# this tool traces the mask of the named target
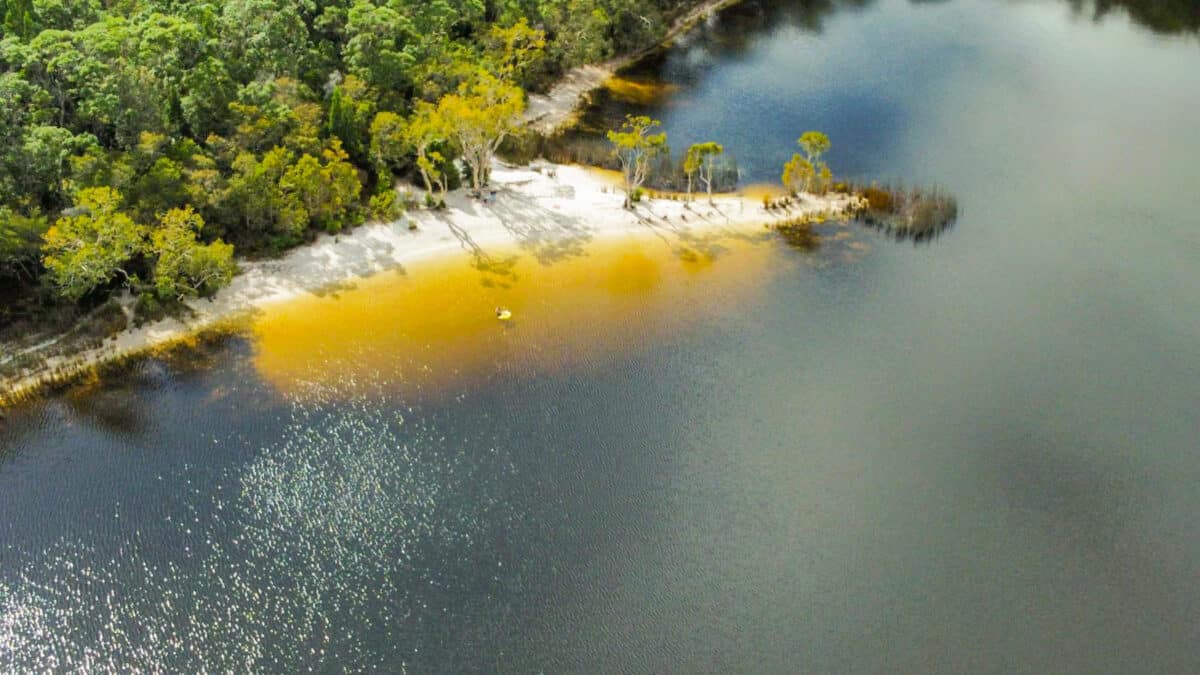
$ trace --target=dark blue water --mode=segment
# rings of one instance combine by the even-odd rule
[[[1061,2],[882,2],[861,4],[748,3],[712,22],[636,73],[681,85],[655,108],[677,149],[709,137],[725,144],[751,181],[774,180],[800,132],[820,128],[834,141],[828,160],[839,174],[939,185],[959,198],[958,225],[927,246],[864,232],[861,257],[779,251],[768,270],[746,276],[753,294],[713,288],[711,302],[730,304],[729,316],[597,354],[578,367],[514,376],[502,367],[435,395],[401,395],[386,381],[333,373],[314,391],[284,393],[257,373],[251,340],[234,336],[174,357],[155,358],[8,414],[0,438],[0,670],[213,670],[865,672],[1195,672],[1200,594],[1200,178],[1200,46],[1187,5],[1138,3],[1102,15]]]

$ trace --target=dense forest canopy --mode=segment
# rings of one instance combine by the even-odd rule
[[[201,292],[228,274],[226,241],[247,253],[271,253],[301,242],[317,231],[335,232],[373,215],[385,217],[396,212],[392,175],[407,172],[443,189],[462,181],[453,160],[462,156],[471,169],[467,178],[486,179],[486,168],[471,160],[496,145],[494,135],[480,138],[450,124],[483,100],[508,122],[528,91],[546,87],[564,69],[653,43],[685,0],[213,0],[0,0],[0,285],[8,288],[7,313],[15,312],[12,289],[23,288],[44,302],[100,297],[121,284],[140,292]],[[185,278],[158,279],[160,272]]]

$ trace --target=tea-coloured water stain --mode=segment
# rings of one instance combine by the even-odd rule
[[[530,257],[519,257],[508,286],[490,284],[465,256],[432,261],[368,278],[353,288],[325,297],[310,296],[267,309],[251,328],[257,370],[274,386],[289,393],[310,383],[354,387],[355,381],[386,382],[404,391],[436,392],[495,376],[523,377],[600,362],[606,354],[660,343],[696,324],[718,320],[741,301],[762,291],[778,249],[768,241],[736,237],[722,238],[717,257],[655,238],[640,237],[593,244],[583,256],[543,266]],[[497,321],[496,307],[511,310],[511,321]]]

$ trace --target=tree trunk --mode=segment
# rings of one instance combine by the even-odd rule
[[[711,208],[713,204],[713,157],[709,155],[708,161],[704,167],[704,186],[708,191],[708,204]]]
[[[624,170],[625,190],[623,208],[628,209],[632,209],[632,194],[634,187],[635,179],[630,166],[627,164]]]
[[[433,190],[432,183],[429,175],[425,168],[419,165],[419,169],[423,179],[427,193],[431,193]],[[418,153],[420,158],[425,161],[428,161],[425,148],[421,148]]]

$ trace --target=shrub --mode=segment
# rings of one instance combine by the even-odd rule
[[[886,213],[892,213],[895,208],[894,200],[891,192],[880,188],[876,186],[871,186],[861,190],[860,194],[867,202],[868,206],[871,210]]]
[[[394,221],[402,216],[405,210],[405,206],[394,190],[389,189],[377,193],[370,198],[368,206],[368,214],[371,219],[387,222]]]
[[[167,309],[156,295],[151,292],[144,292],[139,295],[134,307],[135,324],[139,326],[147,322],[154,321],[164,318],[167,314]]]

